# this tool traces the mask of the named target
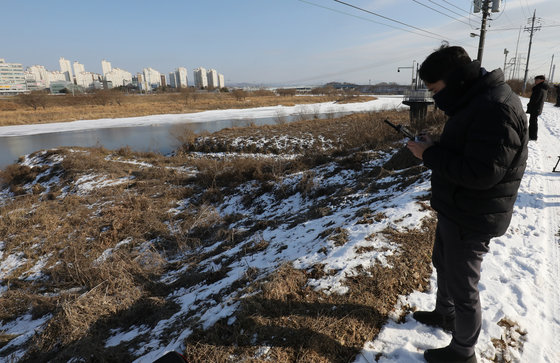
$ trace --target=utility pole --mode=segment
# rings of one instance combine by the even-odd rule
[[[554,60],[554,53],[552,56],[551,65],[550,63],[550,68],[548,76],[549,82],[553,82],[549,79],[551,79],[552,71]]]
[[[503,69],[504,77],[506,77],[506,70],[507,56],[509,52],[506,47],[505,49],[504,47],[504,54],[505,56],[504,61],[504,65]]]
[[[518,61],[518,49],[521,31],[522,27],[520,26],[519,30],[518,35],[516,46],[515,57],[515,62],[513,66],[513,70],[511,79],[518,79],[516,73]]]
[[[487,18],[489,14],[489,6],[490,0],[484,0],[484,2],[482,8],[482,12],[483,14],[480,34],[479,39],[479,43],[477,59],[480,63],[482,63],[482,59],[484,47],[486,31],[487,22]]]
[[[527,80],[528,74],[528,69],[530,58],[531,49],[533,36],[534,32],[540,30],[541,27],[539,26],[535,28],[536,10],[534,10],[534,13],[531,22],[531,27],[530,29],[526,27],[524,31],[530,31],[530,38],[528,51],[526,64],[524,78],[522,93],[524,93],[526,89]]]

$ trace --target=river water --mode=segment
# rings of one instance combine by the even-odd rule
[[[0,170],[17,161],[19,157],[39,150],[55,148],[61,146],[78,146],[85,147],[102,146],[108,149],[116,149],[127,146],[136,151],[150,151],[167,154],[176,149],[180,144],[177,138],[178,134],[187,127],[194,132],[199,133],[204,131],[213,132],[230,127],[246,126],[250,123],[256,125],[273,124],[278,122],[278,117],[267,117],[248,120],[236,119],[185,123],[181,124],[156,124],[145,126],[98,128],[94,129],[71,131],[65,131],[17,136],[0,136]],[[283,121],[290,122],[298,118],[294,116],[286,116]],[[350,112],[342,112],[335,115],[330,114],[329,117],[337,117]],[[319,117],[327,117],[327,115],[319,115]]]
[[[368,112],[385,109],[396,109],[409,108],[402,104],[402,95],[375,97],[371,101],[352,103],[339,103],[329,102],[305,105],[262,107],[251,109],[213,110],[189,114],[174,114],[116,119],[92,120],[82,120],[65,123],[0,127],[0,170],[15,162],[22,156],[41,150],[65,146],[91,147],[101,146],[111,150],[129,146],[132,150],[145,152],[149,151],[167,154],[178,148],[180,144],[177,138],[187,127],[196,133],[205,131],[214,132],[224,128],[244,126],[250,124],[261,125],[305,119],[336,117],[358,112]]]

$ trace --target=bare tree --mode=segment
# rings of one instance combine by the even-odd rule
[[[96,90],[91,96],[92,103],[95,105],[104,106],[110,103],[112,98],[109,90],[103,89],[99,90]]]
[[[31,107],[36,111],[38,107],[46,108],[48,95],[43,91],[33,91],[28,94],[22,94],[18,95],[18,101],[23,105]]]
[[[196,102],[198,96],[194,87],[183,87],[185,88],[180,88],[180,92],[184,98],[185,100],[185,104],[188,105],[192,100],[192,102]]]
[[[327,86],[313,88],[311,91],[311,94],[318,95],[325,95],[330,96],[334,95],[339,92],[331,85],[327,85]]]
[[[276,93],[280,96],[295,96],[297,90],[294,88],[280,88],[276,90]]]
[[[247,91],[246,91],[242,89],[236,89],[231,92],[234,97],[235,97],[237,101],[242,101],[246,99],[247,95]]]

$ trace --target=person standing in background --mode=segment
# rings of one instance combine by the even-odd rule
[[[530,113],[529,124],[529,139],[535,141],[537,140],[538,134],[538,117],[542,112],[543,106],[546,99],[549,87],[545,80],[545,75],[539,75],[534,78],[535,84],[532,89],[532,91],[528,105],[526,113]]]
[[[555,107],[560,107],[560,83],[555,86],[556,92],[556,102]]]

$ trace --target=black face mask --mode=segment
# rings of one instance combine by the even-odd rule
[[[460,104],[462,98],[476,81],[479,78],[481,69],[479,61],[474,61],[459,68],[454,71],[444,80],[446,85],[445,87],[433,96],[435,104],[448,115],[452,115],[456,111]]]
[[[433,96],[434,101],[438,108],[444,111],[448,115],[455,107],[457,101],[458,95],[453,92],[450,87],[445,87],[435,94]]]

